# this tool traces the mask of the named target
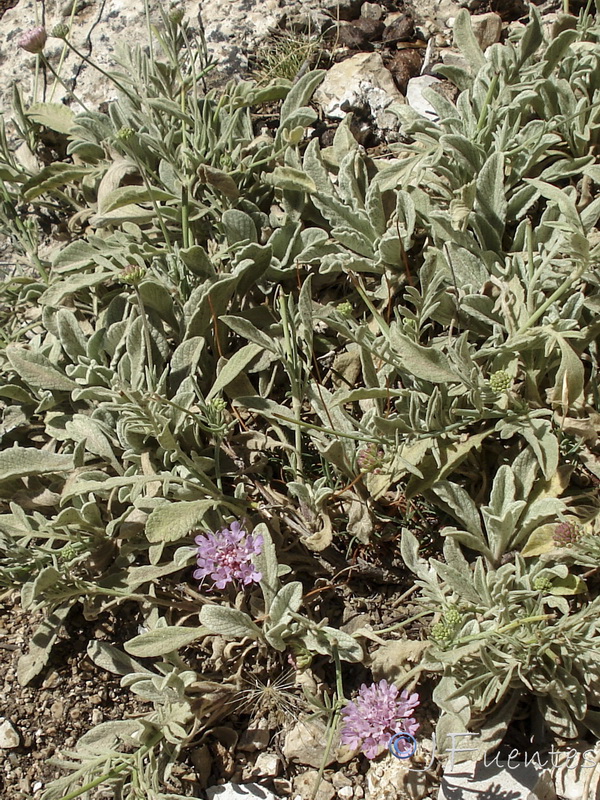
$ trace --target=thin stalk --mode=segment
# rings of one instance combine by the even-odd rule
[[[93,61],[87,56],[77,49],[66,37],[64,40],[66,45],[80,58],[91,67],[96,70],[112,83],[122,92],[127,96],[136,104],[140,100],[137,96],[124,87],[118,79],[111,75],[99,65]]]
[[[105,774],[97,778],[80,788],[64,796],[61,800],[72,800],[90,791],[94,788],[111,779],[119,775],[132,761],[132,756],[124,758],[120,764],[112,768]],[[162,732],[157,732],[150,742],[134,754],[143,757],[163,738]]]
[[[60,74],[66,56],[67,48],[66,42],[63,42],[63,46],[59,61],[57,72]],[[73,25],[75,13],[77,9],[77,2],[74,0],[72,6],[71,14],[68,26],[70,31]],[[59,82],[55,79],[50,95],[50,102],[52,102],[56,88]]]
[[[295,336],[290,334],[290,330],[287,301],[283,293],[280,298],[280,310],[283,326],[284,339],[287,355],[288,365],[288,373],[290,380],[292,399],[292,407],[294,415],[295,424],[295,477],[299,482],[303,482],[302,437],[302,431],[300,426],[302,406],[302,400],[298,378],[298,356]]]
[[[139,171],[150,198],[155,213],[169,253],[173,256],[174,252],[172,247],[171,240],[159,207],[155,199],[144,167],[135,153],[131,153],[133,159]]]
[[[73,91],[68,86],[43,53],[41,53],[40,56],[44,64],[54,76],[56,86],[56,81],[60,83],[71,98],[82,107],[85,112],[89,112],[89,110]]]
[[[540,319],[550,306],[554,304],[572,285],[575,281],[579,280],[588,265],[584,262],[572,275],[568,276],[549,298],[537,309],[521,327],[515,335],[517,337],[531,327]]]
[[[315,800],[323,777],[324,771],[330,755],[338,728],[340,711],[340,706],[344,697],[341,670],[341,664],[337,646],[333,643],[332,648],[336,673],[336,701],[333,708],[333,712],[329,718],[326,733],[326,745],[320,765],[311,794],[310,800]]]

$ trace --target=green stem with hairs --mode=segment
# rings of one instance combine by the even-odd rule
[[[163,732],[157,732],[150,742],[131,756],[125,757],[121,762],[104,774],[86,784],[78,789],[63,796],[62,800],[73,800],[90,791],[108,780],[116,777],[128,767],[133,757],[137,756],[144,757],[163,737]]]

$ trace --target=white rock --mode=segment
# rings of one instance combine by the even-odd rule
[[[440,56],[443,64],[464,69],[468,71],[470,68],[469,61],[463,56],[461,52],[452,48],[445,48],[440,51]]]
[[[555,785],[558,796],[564,800],[580,800],[584,798],[588,800],[600,800],[600,771],[597,767],[595,760],[597,751],[584,743],[575,743],[572,747],[566,748],[557,761],[557,765],[553,773]],[[589,780],[589,785],[586,791],[586,784]]]
[[[348,111],[354,108],[367,108],[375,120],[376,125],[382,130],[389,129],[390,122],[385,118],[393,116],[384,112],[395,103],[403,103],[404,99],[395,84],[390,72],[385,68],[381,55],[375,53],[360,53],[333,66],[328,72],[323,82],[315,92],[314,99],[328,117],[335,119],[343,119]]]
[[[4,719],[0,724],[0,748],[5,750],[17,748],[20,744],[20,736],[18,731],[14,725],[8,720]]]
[[[451,769],[447,768],[443,776],[437,800],[481,800],[485,797],[512,798],[520,800],[557,800],[549,769],[540,770],[533,763],[526,766],[521,762],[508,762],[491,763],[487,768],[484,762],[464,762],[457,764]]]
[[[425,765],[419,761],[402,761],[388,754],[381,761],[373,762],[367,773],[367,800],[396,800],[400,797],[404,800],[423,800],[428,794],[432,785],[432,779],[422,770]]]
[[[323,779],[319,780],[319,775],[317,770],[310,770],[295,777],[293,781],[294,792],[297,792],[303,800],[333,800],[336,794],[334,787],[327,781]],[[318,783],[318,787],[315,795],[315,784]]]
[[[319,768],[322,762],[326,737],[325,726],[315,721],[299,721],[286,735],[282,751],[286,759],[305,765]],[[335,754],[332,750],[326,766],[335,761]]]
[[[423,96],[423,91],[428,88],[441,83],[439,79],[429,75],[421,75],[410,79],[407,86],[406,97],[406,102],[416,111],[423,116],[433,120],[440,119],[432,105]]]
[[[498,14],[492,12],[471,16],[471,23],[475,37],[480,45],[481,49],[485,51],[491,45],[499,42],[502,31],[502,19]]]
[[[256,783],[237,784],[227,783],[222,785],[211,787],[206,789],[207,800],[240,800],[240,798],[256,798],[256,800],[279,800],[273,793]]]
[[[262,776],[269,777],[273,777],[277,776],[280,770],[280,759],[275,753],[261,753],[256,760],[253,770],[254,774],[258,777]]]

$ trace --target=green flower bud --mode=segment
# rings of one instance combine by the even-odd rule
[[[145,268],[135,264],[130,264],[121,270],[120,275],[121,282],[134,286],[138,285],[146,274]]]
[[[452,626],[458,626],[462,621],[463,616],[460,612],[455,606],[450,606],[444,615],[444,620],[447,625]]]
[[[227,403],[221,398],[215,396],[210,402],[211,407],[217,411],[223,411],[227,408]]]
[[[66,39],[69,33],[69,27],[65,24],[58,24],[53,27],[51,34],[52,37],[62,39]]]
[[[490,387],[494,392],[499,393],[507,391],[512,386],[512,378],[505,370],[501,370],[492,374],[489,380]]]
[[[348,301],[344,301],[337,306],[336,310],[341,316],[345,318],[349,318],[352,316],[353,310],[352,304]]]
[[[534,580],[533,584],[533,588],[537,591],[543,592],[547,592],[551,589],[552,585],[552,581],[548,577],[544,576],[539,576]]]
[[[431,633],[432,638],[442,643],[448,643],[452,641],[454,637],[454,631],[453,627],[449,626],[444,622],[439,622],[432,626]]]
[[[169,12],[169,19],[173,24],[178,25],[182,22],[185,14],[183,9],[177,6],[172,6]]]
[[[116,136],[117,140],[126,141],[131,138],[134,134],[134,130],[129,127],[122,127],[117,131]]]

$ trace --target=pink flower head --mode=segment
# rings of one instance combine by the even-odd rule
[[[28,52],[36,54],[42,52],[47,39],[47,35],[44,27],[40,26],[25,32],[18,40],[18,46]]]
[[[201,534],[195,537],[195,542],[198,546],[197,555],[197,562],[198,568],[194,573],[194,578],[202,581],[209,576],[214,582],[213,588],[223,589],[230,583],[236,582],[244,586],[261,580],[262,575],[252,562],[252,556],[262,553],[263,538],[260,534],[255,536],[247,534],[239,522],[232,522],[230,526],[214,533]]]
[[[360,688],[358,696],[354,702],[348,702],[341,712],[344,720],[340,737],[341,743],[355,750],[359,749],[370,759],[374,759],[388,748],[389,741],[395,733],[406,733],[413,736],[420,726],[411,715],[412,711],[419,703],[419,697],[417,693],[409,695],[405,690],[400,694],[396,686],[388,684],[385,679],[368,687],[364,683]],[[399,739],[395,746],[400,753],[411,748],[410,742]]]

